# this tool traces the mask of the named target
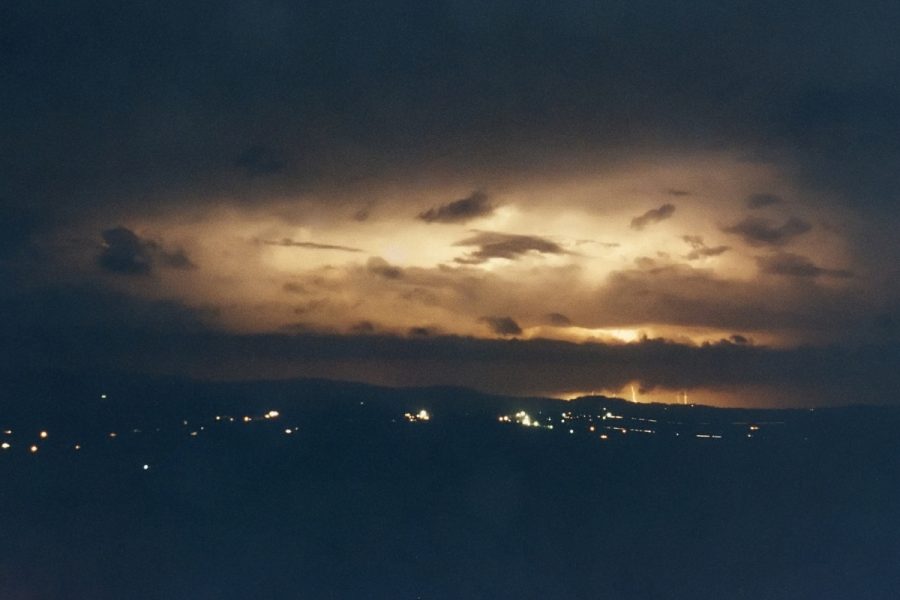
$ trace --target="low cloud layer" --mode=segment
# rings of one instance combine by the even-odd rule
[[[485,316],[479,320],[484,323],[490,328],[493,333],[503,336],[511,336],[520,335],[522,331],[521,327],[511,318],[507,316]]]
[[[70,290],[62,296],[68,304],[53,304],[48,295],[20,299],[31,304],[18,323],[4,322],[0,344],[8,360],[4,368],[106,369],[247,379],[271,377],[326,377],[393,385],[463,385],[487,391],[516,394],[543,392],[553,394],[584,390],[615,392],[634,382],[652,398],[654,389],[667,398],[666,390],[716,390],[735,404],[772,405],[807,405],[897,402],[894,392],[899,384],[896,362],[900,357],[898,341],[866,346],[783,349],[755,346],[742,336],[698,346],[663,340],[647,340],[632,344],[576,344],[546,340],[493,340],[437,335],[428,327],[418,327],[407,337],[378,335],[376,325],[361,320],[346,335],[299,333],[240,335],[215,331],[202,324],[208,317],[170,303],[135,304],[127,298],[85,290]],[[498,335],[515,335],[513,326],[502,317],[486,323],[499,328]],[[36,317],[55,306],[59,309],[50,321]],[[116,324],[116,318],[127,320],[128,328]],[[15,308],[8,298],[2,308]],[[71,320],[76,310],[82,319]]]
[[[556,312],[552,312],[545,315],[545,319],[548,324],[555,327],[568,327],[572,325],[571,319],[565,315],[561,313]]]
[[[403,277],[403,270],[400,268],[392,265],[380,257],[373,257],[367,261],[367,270],[374,275],[388,279],[399,279]]]

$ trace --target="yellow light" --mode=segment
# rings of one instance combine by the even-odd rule
[[[111,432],[109,435],[110,438],[114,438],[117,437],[117,433],[115,432]]]
[[[244,416],[242,421],[246,423],[252,421],[251,417],[247,416]]]
[[[430,414],[426,411],[427,410],[421,409],[417,415],[418,420],[426,420],[426,421],[430,419]]]
[[[600,437],[600,439],[605,440],[609,439],[608,438],[607,434],[601,434]]]
[[[81,449],[81,448],[80,444],[76,444],[74,447],[75,450],[78,451]]]
[[[2,442],[4,443],[0,444],[0,448],[4,449],[8,449],[12,446],[7,442]]]
[[[42,439],[46,439],[48,436],[48,432],[43,430],[39,433],[39,437]]]
[[[270,410],[265,416],[265,418],[276,418],[280,416],[279,412],[275,410]]]
[[[284,433],[289,435],[293,433],[293,430],[289,428],[288,428],[284,430]]]
[[[29,450],[30,450],[31,453],[35,453],[38,452],[39,449],[37,445],[32,445]]]

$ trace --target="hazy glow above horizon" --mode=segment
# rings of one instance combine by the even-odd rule
[[[657,338],[691,346],[722,343],[779,347],[831,342],[846,329],[825,316],[830,311],[853,319],[853,308],[866,306],[853,291],[863,284],[855,259],[838,230],[820,225],[843,217],[817,207],[773,166],[747,162],[725,153],[673,160],[661,157],[599,167],[596,173],[560,171],[466,185],[440,182],[426,189],[396,183],[353,194],[277,197],[248,206],[216,201],[182,216],[177,210],[123,216],[122,223],[140,246],[116,249],[124,253],[141,251],[154,266],[149,277],[98,270],[97,246],[86,246],[82,253],[57,253],[47,273],[73,281],[84,281],[146,301],[176,303],[201,314],[206,328],[233,335],[304,334],[362,337],[374,335],[416,339],[444,336],[531,341],[551,340],[628,346]],[[253,376],[319,375],[389,384],[452,383],[479,379],[477,368],[458,380],[442,380],[442,368],[433,367],[430,380],[399,366],[312,361],[300,367],[255,359]],[[582,387],[576,381],[508,391],[567,396]],[[194,374],[231,377],[245,367],[193,366]],[[696,396],[710,403],[728,403],[740,395],[722,390]],[[98,217],[81,223],[86,238],[108,227],[108,219]],[[779,198],[770,205],[749,208],[748,199],[763,191]],[[501,392],[499,384],[476,380],[472,385]],[[618,378],[601,387],[606,394],[620,390]],[[178,265],[171,257],[186,256],[190,269]],[[663,401],[681,390],[660,388]],[[441,220],[419,218],[441,210]]]
[[[723,227],[748,216],[768,219],[775,226],[804,210],[803,198],[794,197],[789,205],[748,213],[742,199],[760,189],[791,189],[772,169],[719,156],[676,161],[638,162],[590,177],[558,174],[543,180],[485,185],[492,210],[486,215],[449,223],[428,223],[416,218],[417,213],[467,194],[459,188],[434,189],[418,198],[391,187],[357,202],[370,207],[364,222],[346,217],[347,209],[331,210],[319,199],[275,200],[246,209],[213,208],[186,221],[174,215],[132,215],[125,223],[138,235],[163,247],[183,249],[198,268],[191,270],[157,269],[155,286],[106,277],[101,284],[127,289],[128,293],[159,299],[174,299],[195,307],[216,307],[215,326],[243,333],[287,331],[357,332],[361,329],[401,335],[414,328],[481,337],[512,335],[579,341],[633,342],[645,335],[700,342],[735,333],[770,343],[794,343],[810,332],[788,332],[715,313],[718,291],[735,285],[733,305],[753,286],[759,290],[751,302],[766,302],[766,296],[802,306],[814,290],[802,291],[791,278],[759,275],[759,256],[783,251],[812,256],[834,270],[853,266],[837,234],[816,228],[784,245],[759,248],[723,231]],[[633,223],[637,216],[669,204],[674,212],[637,228]],[[93,277],[93,256],[65,260],[85,277]],[[820,278],[818,284],[829,288],[847,287],[852,281]],[[510,318],[520,330],[492,325],[492,318]],[[656,305],[656,298],[674,297],[667,308]],[[89,231],[103,225],[89,221]],[[546,315],[560,315],[551,323]]]

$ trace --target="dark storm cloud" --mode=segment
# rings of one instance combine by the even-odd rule
[[[277,173],[284,190],[306,190],[405,174],[431,166],[451,172],[525,170],[567,160],[574,152],[629,155],[642,146],[676,150],[723,148],[787,168],[811,187],[838,191],[862,210],[888,207],[900,185],[900,124],[900,9],[897,4],[865,0],[850,9],[845,3],[782,5],[768,0],[750,5],[733,2],[654,0],[645,3],[572,1],[562,4],[502,0],[487,7],[469,0],[440,5],[399,2],[332,4],[278,0],[259,4],[225,0],[210,8],[172,0],[123,6],[113,12],[101,3],[45,4],[13,0],[4,4],[2,41],[4,69],[0,126],[5,138],[0,160],[7,198],[21,206],[48,206],[70,218],[90,199],[98,212],[111,205],[146,208],[162,201],[177,205],[187,198],[252,197],[265,193],[265,177],[235,177],[235,166],[245,174]]]
[[[266,245],[286,247],[292,247],[322,250],[335,250],[354,253],[364,252],[361,249],[347,246],[297,241],[289,238],[285,238],[281,240],[262,240],[261,242]]]
[[[757,209],[769,206],[780,204],[784,202],[783,198],[775,194],[767,193],[758,193],[748,196],[745,200],[745,204],[748,209]]]
[[[479,321],[485,323],[496,335],[509,336],[520,335],[523,331],[516,321],[507,316],[486,316],[480,318]]]
[[[122,227],[117,227],[102,231],[103,249],[97,260],[99,266],[112,273],[131,275],[147,275],[157,266],[161,266],[178,269],[190,269],[195,267],[182,249],[170,250],[163,249],[158,242],[142,238],[129,229]]]
[[[760,272],[791,277],[813,278],[822,276],[840,278],[849,278],[853,276],[852,271],[841,269],[831,269],[819,267],[807,257],[791,253],[777,253],[772,255],[757,257],[756,259]]]
[[[556,243],[541,237],[491,232],[477,232],[476,235],[457,242],[453,245],[465,247],[477,247],[477,250],[468,253],[463,257],[457,258],[456,262],[463,264],[478,264],[483,263],[493,258],[502,258],[510,260],[514,260],[530,253],[545,254],[566,254],[565,250]]]
[[[688,260],[698,260],[702,258],[718,256],[730,250],[730,247],[723,245],[712,247],[707,246],[703,240],[702,236],[692,235],[686,235],[681,238],[692,247],[692,251],[684,257]]]
[[[780,246],[788,243],[797,237],[810,231],[812,227],[809,223],[797,217],[791,217],[780,226],[770,219],[762,217],[750,216],[731,226],[722,227],[723,232],[739,236],[750,246]]]
[[[658,208],[649,210],[639,216],[632,219],[630,225],[631,229],[642,230],[648,225],[660,222],[669,218],[673,215],[676,209],[674,205],[667,203]]]
[[[571,320],[565,314],[553,312],[545,315],[546,322],[552,326],[557,327],[568,327],[572,325]]]
[[[476,191],[469,196],[438,207],[429,209],[419,214],[417,218],[429,223],[465,223],[474,219],[489,216],[494,212],[495,208],[489,201],[488,197],[484,192]]]
[[[21,247],[37,232],[97,215],[143,213],[229,201],[257,200],[409,178],[427,183],[431,173],[457,175],[470,186],[498,177],[569,166],[582,154],[601,164],[609,156],[626,162],[648,149],[679,157],[698,151],[725,151],[776,169],[805,193],[821,191],[820,207],[847,209],[865,224],[851,241],[883,264],[896,263],[897,195],[900,182],[900,4],[873,0],[816,3],[685,1],[536,3],[522,1],[430,3],[387,2],[252,2],[225,0],[208,6],[171,0],[120,4],[10,1],[0,9],[0,49],[2,53],[0,183],[0,254]],[[187,335],[176,332],[187,321],[176,307],[140,310],[124,301],[114,324],[82,337],[71,328],[80,316],[116,302],[92,304],[49,292],[3,310],[5,356],[76,360],[85,355],[142,368],[170,360],[169,368],[247,368],[249,356],[283,368],[293,358],[301,371],[416,383],[431,375],[478,387],[521,391],[645,378],[649,385],[743,382],[834,384],[844,398],[897,399],[897,348],[766,350],[642,344],[633,348],[431,338],[412,345],[377,336],[338,337]],[[720,323],[723,328],[829,327],[857,308],[825,290],[805,305],[690,270],[617,273],[599,299],[620,312],[651,321],[673,317],[677,323]],[[734,233],[753,246],[780,246],[810,227],[800,220],[783,224],[745,220]],[[144,272],[160,258],[122,233],[105,267],[119,273]],[[276,150],[275,159],[244,157],[249,144]],[[147,314],[177,330],[164,334],[144,325]],[[783,277],[785,286],[801,283],[816,290],[816,277]],[[410,201],[403,215],[420,209]]]

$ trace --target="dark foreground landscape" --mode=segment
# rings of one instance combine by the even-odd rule
[[[868,408],[773,411],[637,404],[599,397],[571,401],[493,397],[458,389],[396,390],[318,381],[224,384],[86,376],[7,376],[0,406],[0,532],[0,599],[17,599],[522,598],[897,598],[900,578],[900,410]]]

